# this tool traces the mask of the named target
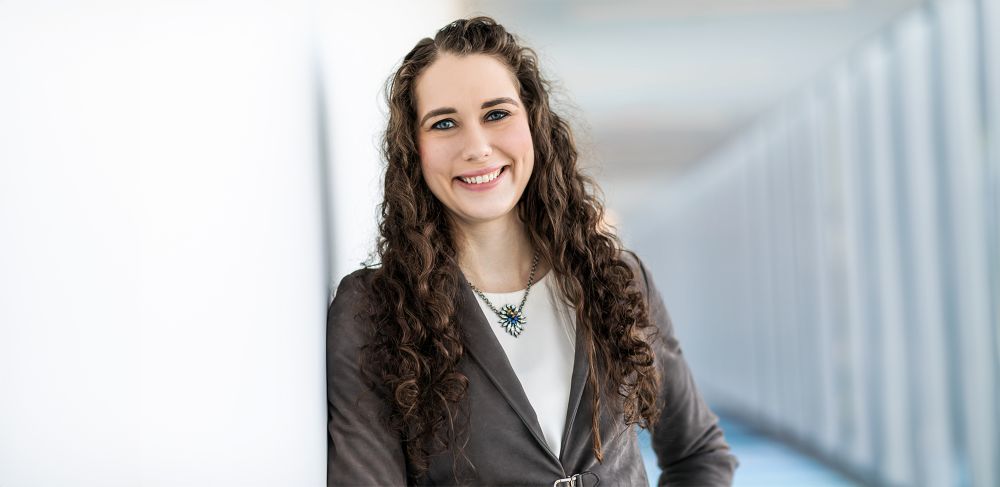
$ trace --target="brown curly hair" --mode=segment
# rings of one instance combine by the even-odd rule
[[[373,272],[370,309],[375,334],[363,353],[362,369],[371,387],[383,395],[387,403],[386,424],[402,438],[412,479],[428,472],[429,456],[459,443],[455,417],[468,388],[468,379],[457,368],[465,353],[460,331],[453,319],[461,274],[457,261],[457,236],[446,210],[423,181],[417,141],[415,86],[418,76],[444,52],[460,56],[476,54],[492,55],[511,70],[527,113],[534,147],[535,167],[517,207],[532,245],[550,265],[563,295],[574,308],[590,364],[588,384],[593,393],[593,451],[598,461],[603,461],[598,420],[604,396],[611,411],[622,416],[627,423],[651,428],[656,419],[659,378],[648,341],[656,329],[649,323],[647,305],[634,284],[632,268],[622,260],[620,240],[603,225],[604,207],[596,195],[596,185],[577,168],[578,152],[568,123],[550,109],[549,84],[540,74],[536,54],[489,17],[479,17],[451,22],[433,37],[419,41],[386,84],[389,118],[382,145],[385,162],[384,192],[376,253],[381,265]]]

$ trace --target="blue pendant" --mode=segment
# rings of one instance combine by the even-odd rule
[[[515,337],[517,337],[523,332],[526,319],[524,315],[513,306],[508,304],[501,308],[501,319],[498,323],[504,328],[506,332]]]

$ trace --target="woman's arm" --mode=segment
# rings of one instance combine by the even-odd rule
[[[673,325],[661,297],[648,273],[638,257],[632,254],[639,271],[636,276],[644,281],[650,321],[659,329],[659,337],[654,341],[653,346],[662,380],[660,404],[663,409],[658,422],[653,429],[652,442],[662,472],[658,482],[658,486],[731,486],[734,471],[738,464],[736,457],[731,454],[715,415],[711,411],[698,391],[674,332]]]
[[[365,383],[359,374],[360,350],[367,340],[365,323],[359,320],[358,313],[366,299],[365,270],[347,276],[341,282],[336,295],[328,311],[327,332],[328,430],[328,486],[389,486],[406,484],[406,467],[400,438],[385,427],[380,415],[385,406]]]

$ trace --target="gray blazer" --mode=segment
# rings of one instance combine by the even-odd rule
[[[515,374],[469,286],[462,280],[455,317],[466,338],[466,354],[458,367],[469,379],[468,395],[469,435],[462,458],[452,450],[431,458],[429,472],[420,485],[456,485],[552,486],[555,480],[576,476],[576,485],[629,486],[649,485],[637,439],[637,429],[606,413],[600,420],[605,461],[598,463],[591,450],[591,393],[586,380],[588,362],[582,347],[577,346],[561,453],[557,455],[547,446],[535,414]],[[327,335],[328,425],[328,486],[353,485],[376,486],[405,485],[407,481],[405,457],[400,438],[385,429],[379,415],[384,406],[359,376],[359,348],[366,342],[370,326],[356,318],[365,301],[372,270],[362,269],[343,278],[328,312]],[[647,299],[651,319],[659,328],[661,338],[654,343],[655,357],[663,377],[661,399],[665,405],[652,439],[661,472],[658,486],[728,486],[738,463],[730,451],[716,418],[700,396],[684,359],[664,304],[641,262],[632,253],[625,253]],[[577,344],[583,343],[578,330]]]

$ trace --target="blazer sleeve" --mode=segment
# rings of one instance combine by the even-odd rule
[[[343,278],[328,311],[327,326],[328,438],[328,486],[389,486],[406,484],[406,467],[401,438],[389,431],[379,416],[386,406],[361,377],[359,368],[361,347],[367,342],[368,328],[359,316],[360,305],[367,297],[363,270]]]
[[[658,486],[731,486],[738,461],[731,453],[718,421],[698,391],[674,331],[673,325],[662,299],[649,274],[637,256],[632,254],[645,287],[650,321],[658,327],[659,337],[653,341],[655,357],[662,380],[660,399],[662,411],[657,424],[653,427],[652,446],[657,456],[661,474],[658,481]]]

